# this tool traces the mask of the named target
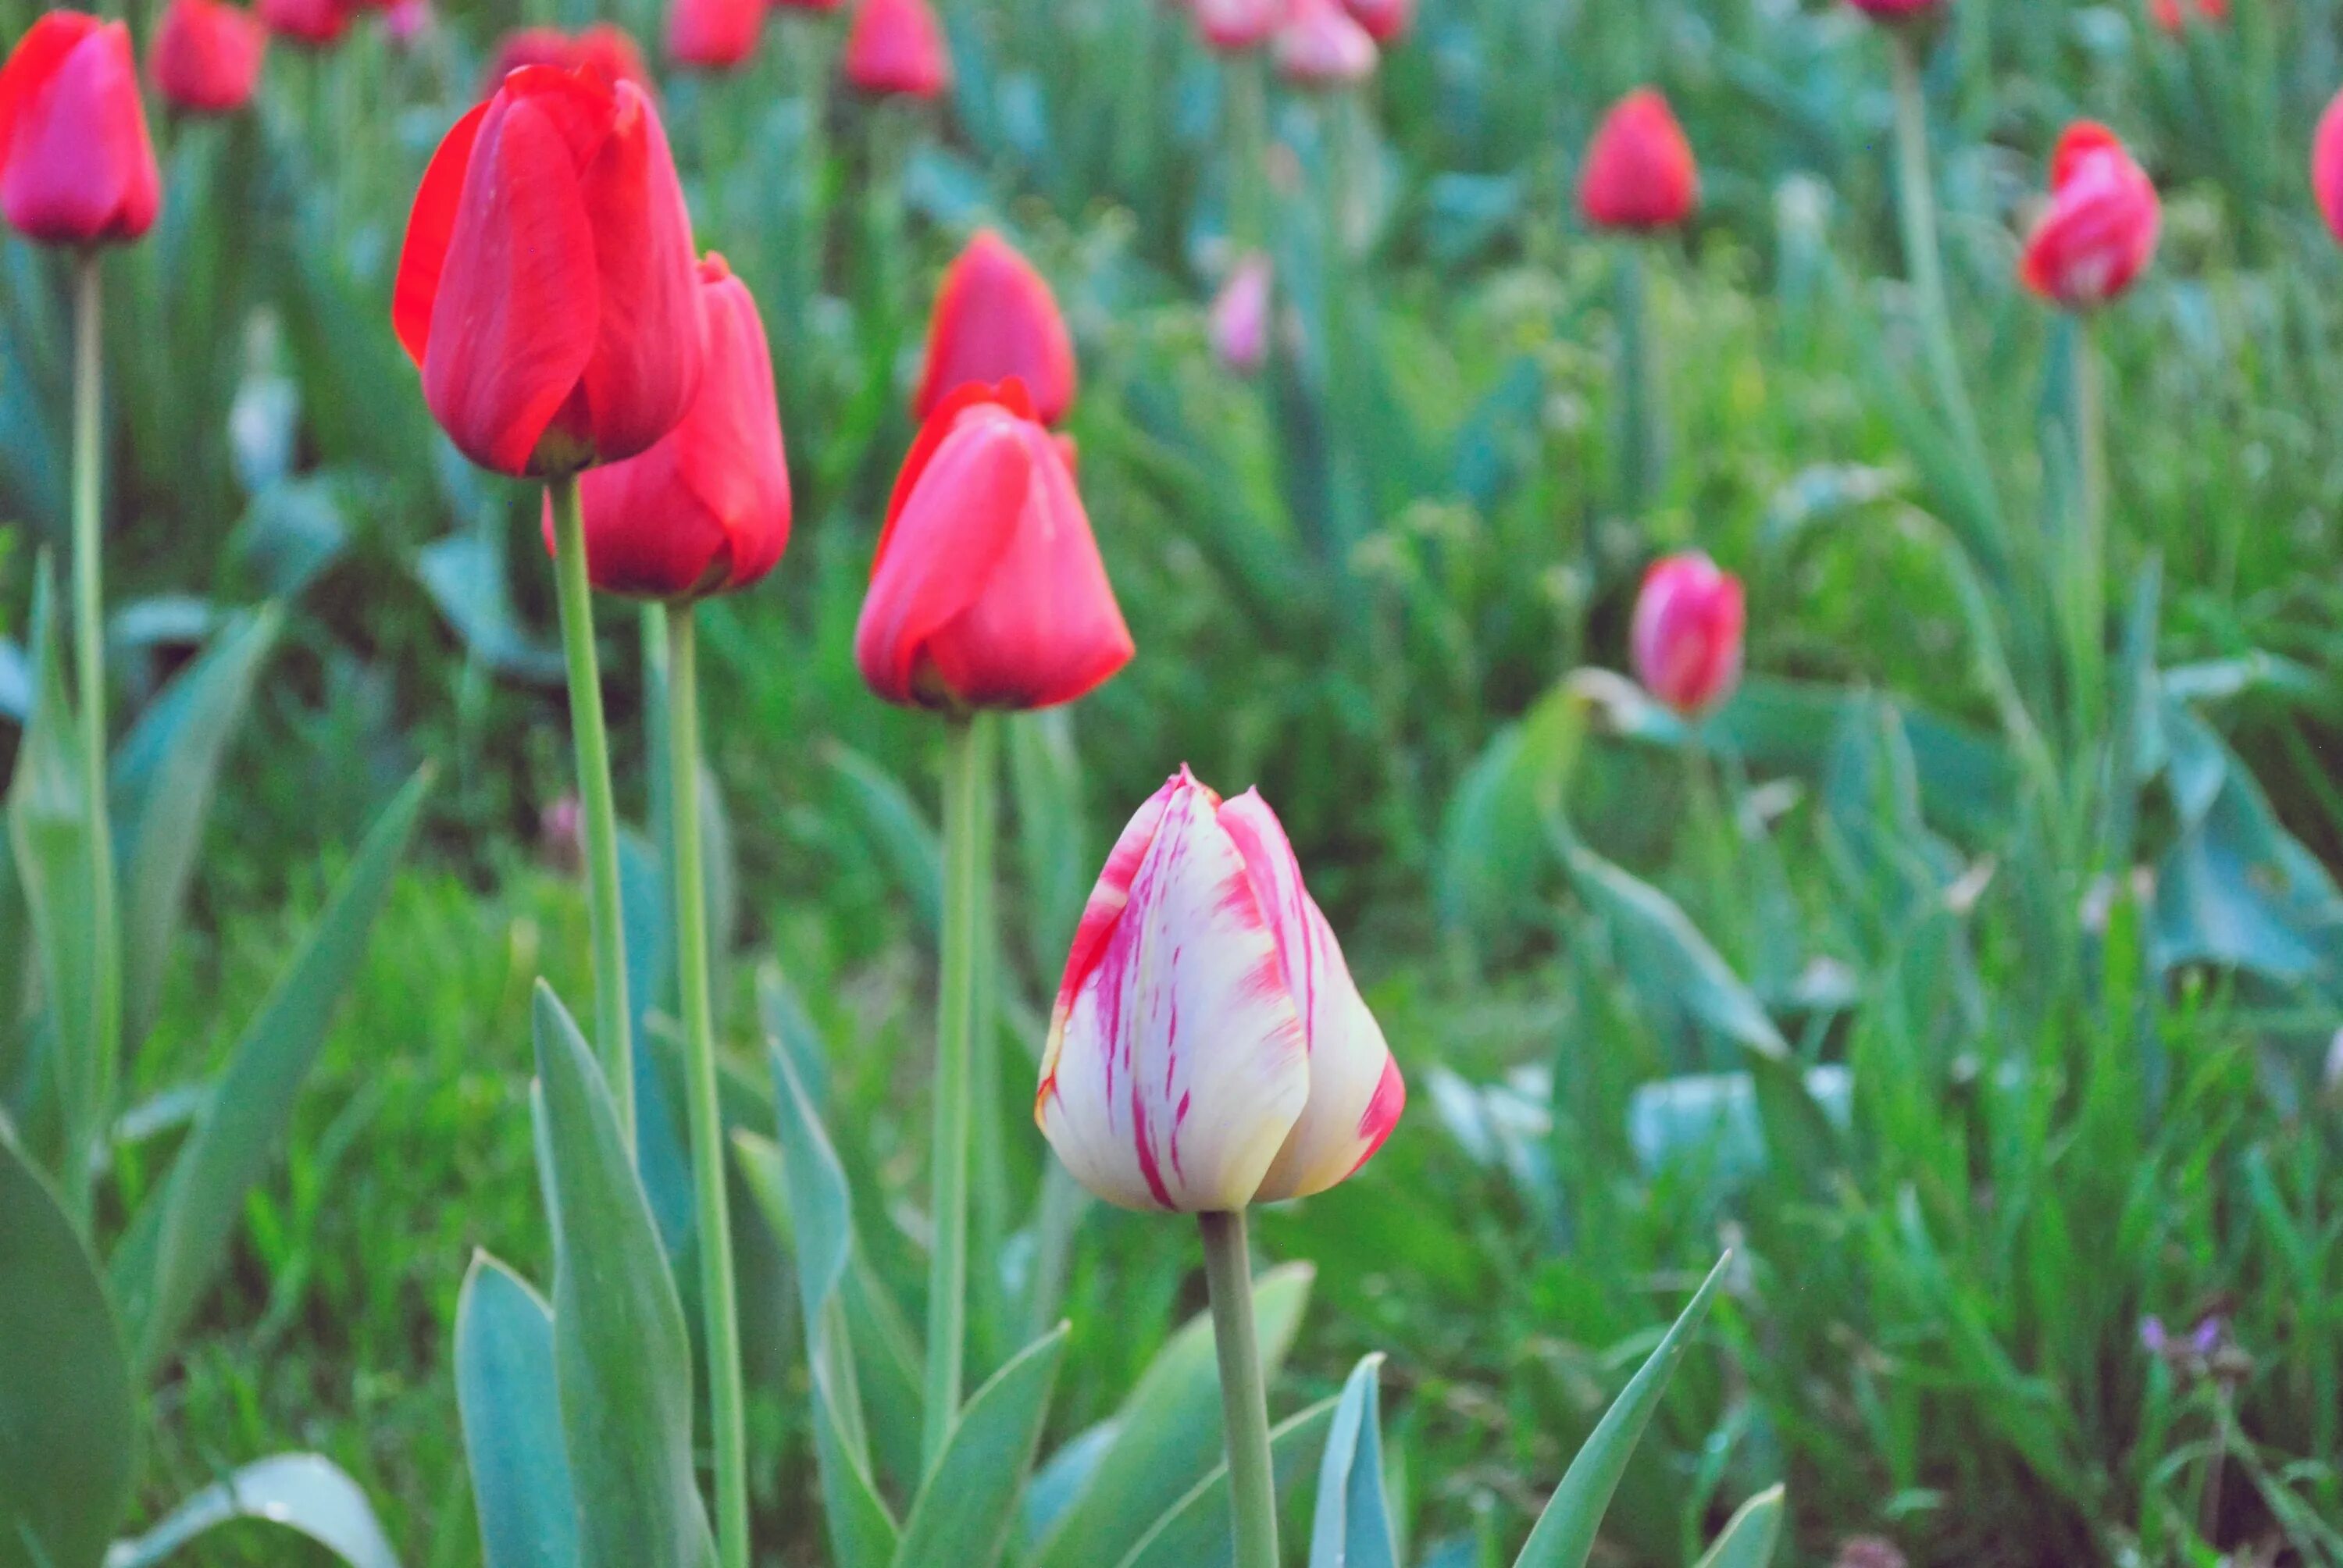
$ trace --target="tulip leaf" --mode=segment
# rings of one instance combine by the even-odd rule
[[[693,1446],[693,1368],[683,1313],[645,1193],[622,1137],[614,1103],[588,1046],[550,989],[538,982],[534,1020],[538,1144],[556,1241],[553,1348],[564,1442],[571,1466],[583,1568],[713,1568],[715,1548],[696,1479]]]
[[[940,930],[942,895],[941,851],[938,833],[901,783],[877,762],[840,744],[825,749],[825,757],[845,789],[845,800],[910,899],[924,929],[931,937]]]
[[[551,1312],[538,1293],[505,1265],[485,1253],[477,1253],[459,1296],[455,1343],[457,1394],[486,1568],[576,1568],[580,1561],[576,1505],[560,1421]]]
[[[1385,1495],[1380,1441],[1379,1380],[1383,1356],[1373,1353],[1363,1359],[1349,1377],[1335,1411],[1321,1465],[1309,1563],[1311,1568],[1399,1568],[1399,1557]]]
[[[110,1272],[133,1331],[134,1366],[143,1373],[158,1365],[217,1271],[250,1189],[284,1135],[299,1091],[323,1044],[335,1008],[363,957],[370,927],[387,898],[430,785],[427,766],[403,789],[373,827],[310,934],[239,1040],[166,1181],[115,1253]]]
[[[565,678],[562,653],[532,638],[522,624],[508,590],[501,539],[496,535],[472,528],[437,539],[419,551],[415,566],[417,575],[440,611],[471,653],[498,675],[545,687],[558,687]]]
[[[1751,1498],[1733,1516],[1695,1568],[1766,1568],[1773,1559],[1784,1523],[1785,1489],[1778,1483]]]
[[[1152,1524],[1120,1562],[1121,1568],[1227,1568],[1234,1557],[1227,1467],[1222,1462]],[[1274,1427],[1270,1434],[1275,1488],[1282,1496],[1317,1454],[1333,1419],[1339,1402],[1331,1398],[1315,1404]]]
[[[1500,925],[1507,913],[1526,904],[1541,869],[1551,867],[1535,850],[1543,840],[1542,823],[1560,808],[1584,732],[1584,704],[1566,687],[1555,687],[1533,706],[1521,720],[1498,731],[1467,771],[1452,799],[1443,821],[1439,880],[1440,914],[1444,924],[1456,930],[1489,930]]]
[[[1021,1488],[1031,1473],[1069,1331],[1063,1323],[1021,1352],[973,1394],[953,1425],[943,1450],[910,1512],[893,1568],[924,1568],[930,1564],[951,1564],[955,1568],[994,1568],[1007,1547]]]
[[[1635,1448],[1722,1283],[1731,1253],[1721,1259],[1653,1352],[1596,1425],[1554,1493],[1515,1563],[1515,1568],[1583,1568],[1592,1550],[1603,1515]]]
[[[134,1048],[151,1028],[223,759],[246,711],[256,678],[281,626],[280,616],[272,608],[228,620],[212,639],[209,648],[143,712],[117,747],[110,769],[110,788],[121,877],[126,1040]]]
[[[397,1568],[397,1559],[363,1491],[347,1473],[315,1452],[273,1455],[245,1466],[219,1483],[191,1496],[150,1532],[133,1540],[116,1543],[106,1553],[103,1568],[145,1568],[162,1562],[209,1530],[241,1520],[259,1520],[281,1525],[322,1544],[350,1568]]]
[[[659,858],[640,835],[623,828],[618,836],[620,898],[629,1001],[634,1012],[633,1080],[636,1101],[637,1164],[669,1257],[680,1258],[692,1235],[696,1202],[688,1151],[669,1074],[662,1071],[663,1053],[654,1020],[674,1016],[671,903]]]
[[[1216,1353],[1209,1314],[1200,1314],[1182,1328],[1156,1356],[1114,1418],[1114,1429],[1086,1483],[1030,1557],[1033,1568],[1096,1568],[1097,1564],[1121,1562],[1137,1542],[1139,1531],[1177,1505],[1222,1458],[1223,1439]],[[1315,1273],[1306,1262],[1272,1269],[1255,1282],[1255,1315],[1265,1378],[1273,1377],[1298,1331]]]
[[[95,1563],[131,1499],[137,1427],[135,1397],[117,1323],[89,1252],[45,1180],[0,1127],[0,1568]]]

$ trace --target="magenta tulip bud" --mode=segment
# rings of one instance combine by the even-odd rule
[[[1644,577],[1634,611],[1631,638],[1636,676],[1655,699],[1679,714],[1691,718],[1713,710],[1734,693],[1743,669],[1745,610],[1744,589],[1738,578],[1720,569],[1706,555],[1695,552],[1668,557],[1654,563]]]

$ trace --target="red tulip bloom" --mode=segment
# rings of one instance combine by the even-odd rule
[[[1697,169],[1690,145],[1664,95],[1649,86],[1631,92],[1607,112],[1589,146],[1581,175],[1578,200],[1588,222],[1601,228],[1648,231],[1678,226],[1690,216],[1698,200]]]
[[[1294,0],[1276,35],[1275,50],[1278,70],[1290,83],[1305,87],[1335,87],[1358,82],[1373,73],[1379,56],[1374,40],[1337,0]]]
[[[928,0],[861,0],[851,23],[844,51],[844,70],[850,84],[859,90],[873,95],[898,95],[927,99],[940,95],[950,82],[950,55],[941,26]]]
[[[1413,25],[1416,0],[1343,0],[1345,9],[1378,45],[1387,46],[1402,38]]]
[[[2026,240],[2019,276],[2029,290],[2066,309],[2084,309],[2101,305],[2123,293],[2154,256],[2160,230],[2160,202],[2153,184],[2111,131],[2087,120],[2072,125],[2059,140],[2051,165],[2051,202]]]
[[[1631,633],[1631,650],[1638,678],[1655,699],[1683,716],[1695,716],[1713,709],[1732,694],[1743,671],[1745,608],[1743,584],[1704,555],[1696,552],[1664,558],[1648,568],[1635,606]]]
[[[792,503],[770,355],[757,304],[720,256],[711,254],[699,265],[707,323],[706,364],[699,393],[680,424],[641,455],[587,470],[580,479],[588,574],[594,586],[606,591],[662,600],[690,599],[747,588],[772,570],[790,533]],[[543,526],[548,552],[555,547],[549,496]]]
[[[932,310],[923,372],[913,405],[914,417],[924,421],[953,392],[969,384],[992,384],[1014,377],[1023,383],[1041,419],[1052,425],[1063,417],[1076,394],[1077,368],[1071,337],[1048,283],[1026,259],[993,230],[980,230],[946,272]]]
[[[2311,177],[2313,195],[2324,217],[2339,240],[2343,240],[2343,93],[2338,93],[2323,113],[2317,126],[2312,144]]]
[[[491,61],[482,92],[491,95],[512,71],[526,65],[551,65],[565,69],[590,68],[610,82],[628,81],[651,95],[655,85],[640,50],[629,35],[614,25],[605,23],[589,25],[574,38],[552,26],[528,26],[506,34]]]
[[[152,225],[159,205],[159,176],[143,111],[126,26],[73,11],[51,11],[35,21],[0,68],[0,209],[12,227],[36,243],[85,245],[136,239]]]
[[[1222,52],[1243,51],[1263,44],[1275,35],[1286,17],[1286,0],[1192,0],[1192,11],[1201,35],[1208,46]]]
[[[347,29],[353,9],[342,0],[256,0],[256,12],[270,32],[298,44],[320,48],[337,42]]]
[[[248,103],[257,81],[266,49],[267,33],[255,15],[220,0],[170,0],[149,51],[149,69],[161,94],[173,107],[188,113],[216,114],[237,110]]]
[[[880,698],[898,704],[945,708],[1038,709],[1074,700],[1110,678],[1132,657],[1133,644],[1114,597],[1066,458],[1014,380],[997,388],[968,386],[949,398],[926,423],[896,483],[856,634],[855,657],[864,679]]]
[[[761,31],[766,0],[671,0],[668,18],[666,41],[669,56],[681,65],[706,70],[729,70],[744,63],[755,50]]]
[[[394,288],[394,323],[401,342],[421,370],[427,405],[457,446],[479,465],[508,474],[553,475],[641,453],[674,427],[690,405],[701,375],[703,316],[688,215],[661,125],[650,100],[629,82],[611,82],[594,70],[528,66],[512,73],[492,99],[458,120],[427,168],[413,208]]]
[[[2182,34],[2190,18],[2213,25],[2226,24],[2229,15],[2228,0],[2152,0],[2148,2],[2148,15],[2153,25],[2167,35],[2177,36]]]

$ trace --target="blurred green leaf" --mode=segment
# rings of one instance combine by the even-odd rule
[[[1005,1550],[1015,1517],[1018,1494],[1031,1469],[1069,1331],[1062,1324],[1021,1352],[969,1399],[910,1513],[894,1561],[895,1568],[924,1568],[930,1564],[953,1564],[957,1568],[993,1568]]]
[[[472,529],[447,536],[425,548],[417,558],[416,573],[443,615],[471,652],[499,675],[548,688],[560,686],[566,676],[560,651],[532,638],[520,621],[508,590],[502,544],[492,533]]]
[[[1226,1568],[1234,1559],[1226,1462],[1221,1462],[1151,1525],[1120,1562],[1121,1568]],[[1272,1465],[1277,1490],[1282,1496],[1308,1468],[1312,1456],[1319,1452],[1339,1402],[1331,1398],[1312,1405],[1272,1429]]]
[[[844,803],[860,821],[873,846],[894,871],[930,939],[940,929],[941,904],[941,855],[938,833],[903,785],[877,762],[849,748],[833,743],[824,746],[822,754],[844,788]]]
[[[551,1312],[539,1296],[506,1266],[485,1252],[477,1253],[459,1296],[455,1340],[457,1396],[486,1568],[576,1568],[579,1561],[577,1509],[560,1420]]]
[[[1751,1498],[1734,1515],[1702,1559],[1696,1568],[1767,1568],[1775,1552],[1785,1516],[1785,1490],[1778,1483]]]
[[[1451,800],[1443,826],[1439,882],[1440,914],[1451,930],[1487,931],[1510,911],[1524,907],[1534,895],[1545,858],[1537,852],[1544,841],[1543,824],[1562,804],[1584,732],[1584,703],[1567,687],[1556,686],[1541,698],[1520,720],[1499,730],[1469,769]]]
[[[1347,1381],[1333,1416],[1319,1473],[1319,1487],[1310,1548],[1310,1568],[1401,1568],[1385,1492],[1380,1437],[1379,1383],[1383,1356],[1373,1353],[1361,1361]]]
[[[258,1460],[185,1501],[153,1530],[134,1540],[116,1543],[106,1554],[104,1568],[145,1568],[164,1561],[209,1530],[246,1519],[278,1524],[317,1542],[350,1568],[397,1568],[397,1559],[363,1491],[341,1470],[317,1453],[287,1453]]]

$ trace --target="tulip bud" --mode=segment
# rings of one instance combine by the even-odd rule
[[[337,42],[347,28],[353,8],[343,0],[256,0],[256,12],[271,33],[297,44],[321,48]]]
[[[2310,174],[2313,196],[2331,231],[2343,241],[2343,93],[2338,93],[2320,116],[2313,137]]]
[[[720,256],[710,254],[699,267],[707,324],[705,366],[698,394],[681,422],[649,449],[631,458],[590,468],[580,478],[588,571],[593,586],[605,591],[662,600],[691,599],[747,588],[768,573],[782,555],[791,522],[791,497],[769,345],[754,299]],[[549,497],[543,523],[548,552],[555,545]]]
[[[1226,1211],[1323,1191],[1353,1175],[1382,1145],[1404,1107],[1405,1086],[1383,1035],[1351,977],[1333,933],[1307,889],[1281,823],[1255,790],[1226,803],[1183,769],[1141,808],[1122,832],[1082,913],[1052,1013],[1036,1102],[1036,1121],[1068,1171],[1095,1195],[1128,1209],[1187,1212]]]
[[[2051,201],[2028,236],[2021,257],[2020,276],[2026,287],[2057,306],[2077,311],[2101,305],[2123,293],[2155,254],[2160,228],[2160,202],[2153,184],[2110,130],[2087,120],[2071,126],[2061,137],[2051,162]]]
[[[843,66],[849,83],[861,92],[874,95],[900,95],[926,99],[939,96],[950,83],[950,54],[939,21],[927,0],[861,0],[848,31]]]
[[[149,51],[149,69],[160,94],[174,108],[191,114],[220,114],[240,109],[249,101],[257,81],[266,48],[266,31],[255,15],[220,0],[170,0]]]
[[[1345,9],[1379,45],[1387,46],[1403,37],[1413,25],[1416,0],[1343,0]]]
[[[1239,375],[1252,376],[1267,358],[1273,276],[1271,260],[1260,253],[1250,253],[1238,261],[1212,303],[1209,321],[1209,336],[1215,357],[1226,367]]]
[[[2184,0],[2148,0],[2147,9],[2150,21],[2158,30],[2169,36],[2180,36],[2191,17],[2212,26],[2226,24],[2229,14],[2228,0],[2188,0],[2184,6]]]
[[[395,0],[384,12],[384,26],[386,34],[394,45],[403,50],[414,48],[430,34],[436,25],[436,19],[430,0]]]
[[[711,71],[728,70],[739,66],[753,54],[760,34],[765,7],[764,0],[672,0],[668,15],[666,43],[669,57],[683,65]]]
[[[39,243],[81,245],[136,239],[152,225],[159,204],[159,176],[141,104],[126,26],[74,11],[51,11],[33,23],[0,67],[0,211],[20,234]]]
[[[1200,34],[1209,47],[1224,53],[1242,51],[1260,45],[1274,35],[1286,16],[1286,0],[1192,0],[1192,11]]]
[[[658,113],[639,88],[589,70],[529,66],[511,73],[491,99],[457,122],[427,169],[415,202],[395,283],[393,321],[401,342],[422,372],[427,403],[458,448],[485,467],[513,475],[553,475],[641,453],[673,428],[689,407],[700,378],[704,329],[689,217]]]
[[[1379,55],[1373,39],[1337,0],[1293,0],[1275,39],[1278,71],[1291,83],[1305,87],[1333,87],[1354,84],[1373,73]]]
[[[483,82],[482,95],[492,95],[510,73],[526,65],[547,65],[566,69],[591,68],[608,82],[631,82],[648,96],[657,96],[648,65],[631,35],[614,25],[599,22],[584,29],[574,38],[554,27],[539,25],[518,28],[503,35]]]
[[[1582,210],[1590,224],[1601,228],[1647,231],[1681,225],[1697,204],[1697,172],[1691,146],[1663,95],[1648,86],[1628,94],[1606,113],[1589,146],[1581,176],[1579,196]]]
[[[1721,570],[1706,555],[1696,552],[1668,557],[1654,563],[1645,574],[1634,609],[1631,633],[1631,650],[1638,678],[1655,699],[1682,716],[1692,717],[1710,711],[1728,699],[1739,683],[1743,668],[1745,606],[1740,579]]]
[[[1850,4],[1875,21],[1889,24],[1917,20],[1932,15],[1949,3],[1949,0],[1850,0]]]
[[[932,310],[922,375],[913,405],[914,417],[924,420],[953,392],[969,384],[990,385],[1014,377],[1022,382],[1040,418],[1052,425],[1064,417],[1076,391],[1077,369],[1071,340],[1049,284],[1021,255],[991,229],[980,230],[946,271]]]
[[[950,397],[926,422],[896,482],[856,634],[855,658],[866,682],[887,702],[938,708],[1038,709],[1074,700],[1127,664],[1134,650],[1064,455],[1036,415],[1021,384],[1012,380],[997,388],[968,386]]]

